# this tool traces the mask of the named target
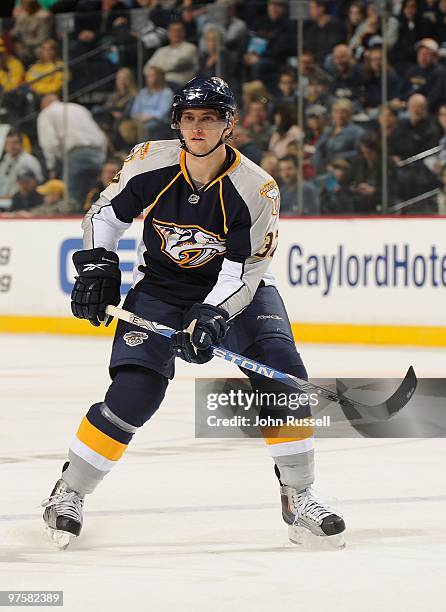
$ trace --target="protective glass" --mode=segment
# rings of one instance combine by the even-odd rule
[[[220,118],[216,118],[210,115],[208,116],[198,117],[185,113],[183,113],[178,123],[178,128],[175,129],[188,130],[197,129],[222,131],[228,127],[228,123],[226,119]]]

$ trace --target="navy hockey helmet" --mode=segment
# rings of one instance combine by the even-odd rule
[[[182,111],[188,108],[192,109],[207,108],[218,110],[228,121],[234,114],[237,107],[235,96],[226,82],[222,79],[218,77],[196,77],[188,82],[179,93],[174,96],[172,108],[172,129],[178,129]]]

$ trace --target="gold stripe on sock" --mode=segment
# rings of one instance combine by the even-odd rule
[[[301,441],[309,438],[313,436],[314,432],[313,426],[304,426],[292,425],[286,426],[287,425],[279,427],[263,427],[261,430],[267,444],[271,445],[286,442]]]
[[[121,458],[128,445],[127,445],[115,440],[91,424],[86,417],[84,417],[79,427],[77,434],[78,439],[91,449],[100,455],[112,461],[115,461]]]

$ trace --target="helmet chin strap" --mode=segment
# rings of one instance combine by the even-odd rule
[[[180,130],[178,130],[179,134],[179,139],[181,143],[181,148],[182,148],[189,154],[193,156],[201,158],[209,155],[215,151],[215,150],[221,146],[226,144],[226,140],[223,140],[223,136],[224,132],[227,128],[224,129],[222,133],[219,140],[215,146],[208,152],[203,154],[197,154],[193,153],[189,150],[183,137]]]

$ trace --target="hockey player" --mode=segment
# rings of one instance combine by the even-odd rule
[[[72,310],[75,317],[87,319],[96,326],[110,323],[105,306],[119,304],[121,275],[116,251],[119,239],[135,218],[144,213],[143,236],[137,251],[133,287],[125,299],[124,309],[179,330],[171,340],[144,332],[130,324],[119,321],[114,339],[110,365],[111,384],[103,401],[93,404],[83,419],[69,449],[68,462],[45,505],[44,518],[52,536],[62,547],[81,532],[84,497],[92,492],[121,457],[138,428],[151,418],[162,402],[169,380],[173,378],[175,357],[194,363],[205,363],[211,358],[209,346],[215,343],[301,378],[308,376],[294,342],[288,317],[269,269],[278,234],[279,192],[274,179],[228,144],[234,126],[235,98],[227,84],[217,77],[192,79],[174,98],[171,123],[180,140],[145,142],[134,148],[121,169],[83,219],[84,249],[72,255],[77,275],[72,294]],[[312,429],[306,427],[291,438],[270,437],[266,439],[281,487],[282,517],[293,528],[301,526],[320,536],[335,536],[345,530],[343,518],[316,497],[311,487],[314,478]],[[263,383],[248,371],[253,386],[258,387]]]

